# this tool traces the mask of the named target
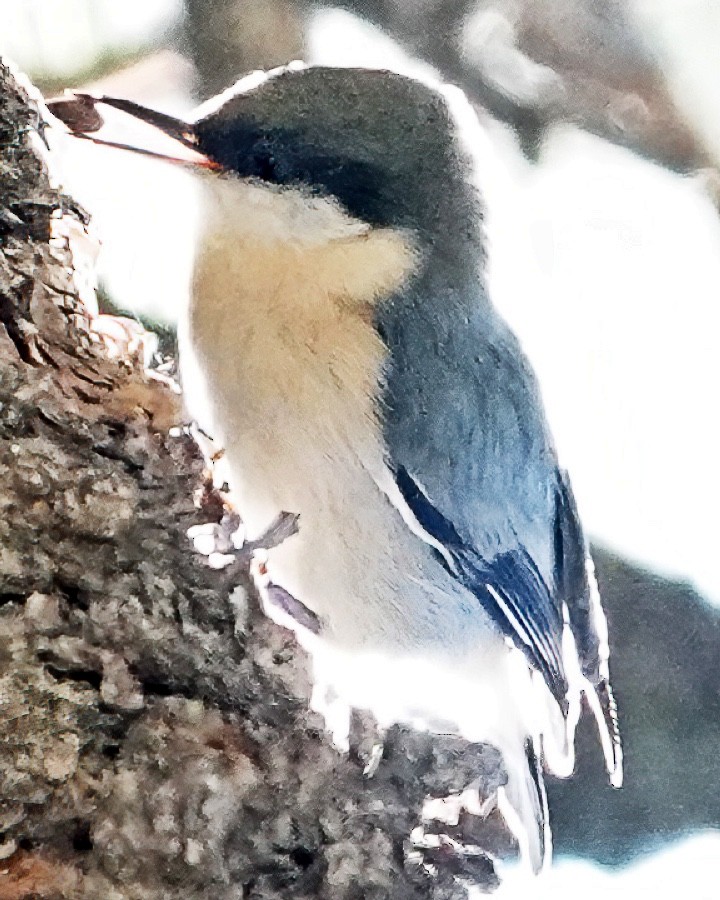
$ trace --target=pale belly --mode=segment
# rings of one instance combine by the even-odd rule
[[[236,216],[221,219],[224,207],[217,197],[209,208],[214,217],[200,245],[182,363],[184,385],[192,413],[202,405],[210,417],[199,415],[225,450],[231,474],[231,487],[250,539],[259,538],[282,511],[299,515],[299,532],[269,552],[270,577],[323,619],[323,638],[345,647],[447,655],[464,645],[469,654],[488,631],[488,622],[476,599],[447,573],[426,543],[410,530],[388,495],[384,437],[379,417],[383,365],[387,350],[373,326],[373,303],[402,283],[415,258],[402,236],[345,221],[339,236],[306,243],[260,240],[241,231]],[[193,384],[201,386],[194,400]]]
[[[257,435],[240,433],[226,449],[238,505],[250,538],[259,538],[282,511],[299,515],[298,533],[267,552],[269,577],[316,613],[323,622],[323,637],[347,648],[417,652],[420,647],[433,650],[465,643],[483,617],[477,601],[458,588],[433,556],[431,548],[410,531],[401,516],[378,485],[375,474],[383,464],[381,458],[361,460],[354,450],[340,444],[330,446],[321,427],[308,427],[301,438],[296,431],[274,435],[267,445],[259,446]]]
[[[507,742],[506,732],[518,729],[518,721],[506,714],[507,684],[518,697],[528,690],[528,669],[521,654],[511,655],[475,598],[455,583],[422,540],[412,533],[363,463],[346,447],[330,449],[321,428],[307,428],[304,440],[276,435],[270,445],[260,448],[249,433],[227,450],[237,490],[237,501],[250,533],[260,535],[282,510],[300,514],[299,532],[268,553],[268,575],[321,618],[321,641],[310,641],[316,686],[315,707],[324,715],[342,746],[350,707],[371,709],[381,725],[402,721],[433,730],[460,733],[471,739]],[[338,700],[327,707],[324,692],[329,685]],[[523,712],[524,723],[537,713]],[[339,708],[339,724],[332,724]]]
[[[284,358],[274,370],[271,358],[256,356],[250,351],[235,360],[231,377],[216,378],[215,356],[204,365],[187,345],[182,353],[184,382],[191,412],[206,426],[224,449],[231,477],[232,494],[250,540],[261,537],[282,511],[299,515],[299,532],[268,552],[269,577],[321,617],[325,639],[345,648],[438,655],[453,654],[462,645],[472,654],[487,635],[487,621],[476,599],[455,582],[436,559],[431,548],[412,532],[380,485],[388,476],[378,424],[367,408],[348,395],[348,386],[338,379],[313,377],[293,370],[292,360]]]

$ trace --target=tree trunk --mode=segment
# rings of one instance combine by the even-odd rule
[[[99,317],[81,298],[83,214],[48,181],[39,108],[4,66],[0,68],[0,498],[0,878],[0,900],[23,898],[316,898],[462,898],[468,882],[490,887],[497,883],[491,862],[476,847],[463,851],[442,838],[424,849],[409,840],[425,798],[455,792],[479,776],[489,796],[503,778],[496,751],[449,738],[432,738],[397,728],[387,735],[382,759],[373,778],[363,774],[373,730],[358,723],[353,751],[346,757],[333,750],[317,715],[308,711],[307,662],[291,634],[264,617],[248,575],[247,557],[218,572],[192,551],[187,527],[220,519],[223,499],[204,485],[204,463],[196,443],[180,428],[181,408],[171,383],[142,365],[144,335],[118,320]]]

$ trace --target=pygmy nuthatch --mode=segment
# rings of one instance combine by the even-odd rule
[[[382,726],[401,721],[494,744],[502,753],[509,778],[497,801],[535,871],[551,853],[542,768],[566,777],[574,766],[574,734],[583,694],[596,717],[611,782],[621,784],[621,750],[608,671],[607,628],[568,477],[560,468],[533,373],[515,337],[490,303],[484,276],[485,248],[472,138],[480,126],[461,92],[383,71],[293,65],[239,81],[190,124],[114,98],[83,98],[89,113],[99,101],[119,108],[163,130],[192,153],[203,184],[204,206],[191,301],[181,348],[181,368],[192,411],[225,449],[235,498],[250,540],[260,538],[282,510],[300,515],[298,533],[267,551],[264,569],[273,586],[311,612],[320,634],[310,639],[318,683],[329,683],[345,707],[370,708]],[[339,743],[344,728],[333,722]]]

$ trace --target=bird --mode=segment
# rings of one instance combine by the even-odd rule
[[[280,514],[296,516],[295,534],[260,551],[262,584],[301,624],[312,652],[316,684],[325,686],[329,722],[335,699],[341,709],[369,709],[383,726],[398,722],[491,744],[501,752],[507,778],[496,801],[534,873],[550,865],[551,837],[543,771],[567,778],[574,770],[574,733],[584,702],[595,717],[610,783],[622,784],[622,748],[609,672],[608,631],[592,563],[568,474],[562,467],[545,415],[539,384],[519,341],[493,305],[488,282],[481,165],[475,149],[481,124],[461,89],[382,70],[292,64],[246,76],[184,121],[119,98],[78,95],[50,107],[79,137],[168,158],[197,172],[203,199],[190,305],[180,328],[180,370],[190,410],[222,446],[247,539],[258,546]],[[175,139],[178,157],[97,138],[102,104],[120,110]],[[340,746],[348,735],[343,713],[331,725]]]

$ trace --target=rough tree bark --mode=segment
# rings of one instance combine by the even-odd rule
[[[309,711],[306,662],[292,635],[263,616],[242,559],[218,572],[193,553],[186,533],[189,525],[215,520],[223,513],[220,497],[203,487],[204,463],[191,437],[167,431],[181,416],[178,398],[169,385],[143,369],[141,336],[112,321],[114,337],[78,296],[76,238],[82,234],[82,213],[48,181],[41,144],[43,126],[37,106],[2,66],[0,85],[0,543],[0,900],[27,898],[333,898],[462,898],[465,882],[491,887],[497,882],[489,857],[444,839],[422,850],[409,840],[426,796],[446,796],[479,776],[489,796],[504,777],[495,751],[448,738],[432,738],[395,728],[386,739],[382,761],[372,779],[362,774],[372,730],[358,726],[354,751],[342,757],[330,745],[317,716]]]

